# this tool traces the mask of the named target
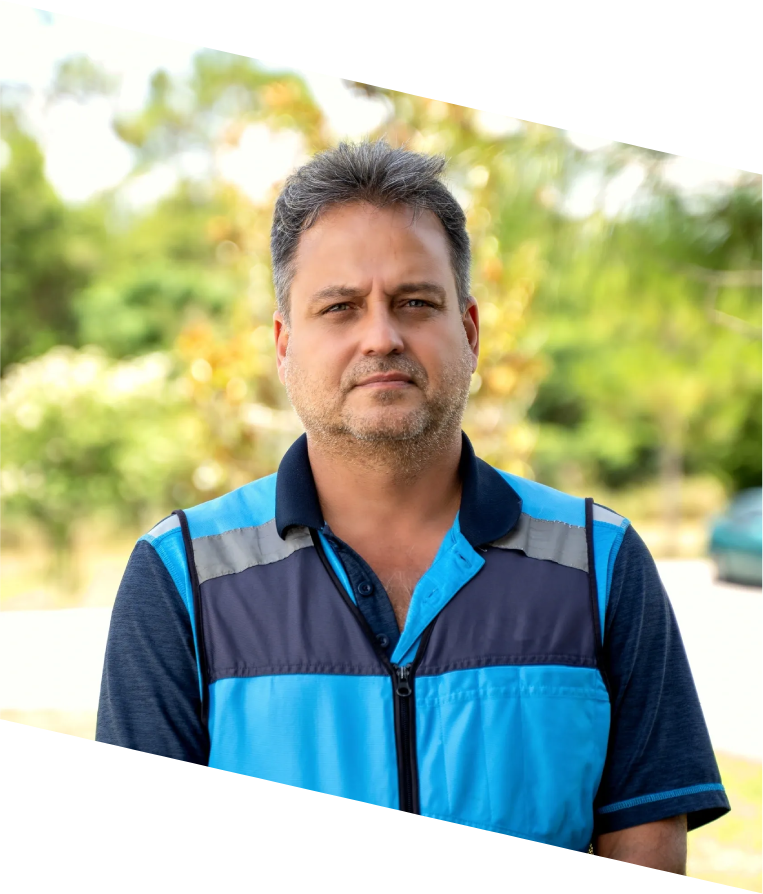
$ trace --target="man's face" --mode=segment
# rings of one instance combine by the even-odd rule
[[[274,314],[279,376],[308,433],[370,441],[403,441],[459,427],[478,353],[478,316],[473,298],[465,314],[460,313],[446,234],[435,214],[423,211],[414,222],[412,209],[401,206],[379,209],[362,202],[328,209],[314,226],[301,235],[295,259],[295,272],[290,293],[290,316],[288,328],[279,313]]]

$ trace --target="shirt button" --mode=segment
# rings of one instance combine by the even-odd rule
[[[389,646],[390,642],[389,638],[383,634],[378,634],[376,638],[382,648],[385,649]]]
[[[370,596],[373,591],[373,587],[371,583],[364,581],[357,586],[357,591],[360,595],[365,596]]]

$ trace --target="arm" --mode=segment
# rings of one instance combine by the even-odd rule
[[[653,560],[641,538],[632,528],[627,528],[614,564],[605,621],[604,662],[608,671],[612,712],[607,758],[595,803],[594,851],[603,856],[672,871],[684,871],[686,832],[726,814],[729,808],[676,620]]]
[[[193,635],[189,613],[168,570],[152,544],[142,540],[134,548],[121,582],[112,613],[104,663],[96,732],[97,741],[201,764],[208,763],[208,734],[200,718],[200,694]]]
[[[594,840],[594,853],[600,856],[684,875],[686,874],[687,845],[687,825],[686,814],[632,827],[616,832],[603,833]]]

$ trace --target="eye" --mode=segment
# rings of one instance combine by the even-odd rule
[[[411,298],[406,301],[406,306],[414,307],[416,309],[424,307],[432,307],[431,303],[422,299]]]
[[[335,312],[340,312],[345,310],[349,308],[350,304],[346,302],[342,302],[330,306],[321,312],[324,314]]]

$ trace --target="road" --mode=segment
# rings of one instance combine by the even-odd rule
[[[760,760],[763,756],[763,605],[759,588],[715,584],[708,562],[679,560],[659,562],[660,573],[673,604],[715,749]],[[0,612],[0,709],[30,710],[96,711],[102,662],[111,610],[103,608],[84,608],[53,611]]]
[[[756,588],[714,583],[709,561],[658,561],[659,570],[675,612],[713,743],[717,750],[761,760],[763,756],[763,604],[761,589]]]

